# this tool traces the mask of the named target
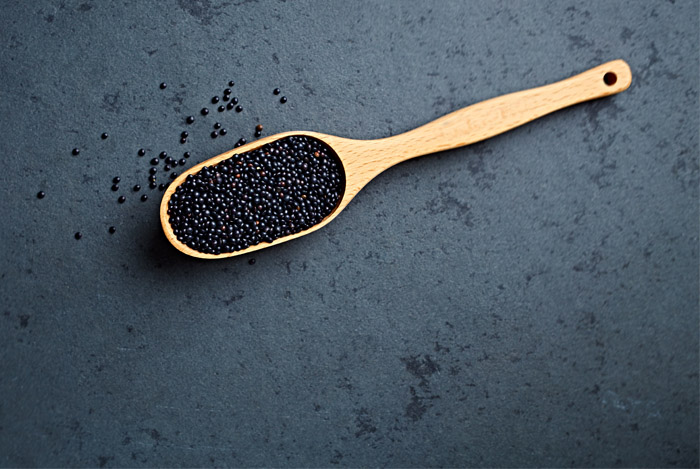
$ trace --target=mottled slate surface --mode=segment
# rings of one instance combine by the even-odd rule
[[[0,19],[0,148],[4,167],[0,177],[0,464],[4,466],[599,466],[698,466],[698,3],[694,1],[522,2],[377,1],[373,2],[57,1],[5,2]],[[183,117],[198,110],[232,78],[245,112],[220,117],[230,135],[214,140],[207,136],[215,115],[190,127],[191,163],[216,155],[263,122],[267,134],[298,128],[358,138],[376,138],[402,132],[475,101],[557,80],[616,57],[629,61],[635,81],[625,94],[570,108],[478,145],[402,163],[372,181],[335,222],[315,234],[250,257],[207,263],[183,256],[167,245],[159,228],[156,193],[144,204],[125,189],[146,179],[147,160],[135,156],[139,147],[179,154]],[[128,203],[118,206],[110,181],[119,174]],[[278,85],[290,101],[282,106],[270,92]]]

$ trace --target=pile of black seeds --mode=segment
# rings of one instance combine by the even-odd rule
[[[205,167],[197,173],[188,176],[172,195],[168,207],[169,221],[178,240],[193,249],[202,253],[219,254],[237,251],[299,232],[316,225],[332,212],[339,202],[344,189],[344,170],[334,151],[320,140],[304,136],[291,136],[267,144],[255,150],[235,155],[215,165]]]

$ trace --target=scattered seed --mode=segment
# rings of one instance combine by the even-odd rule
[[[212,139],[217,138],[218,136],[218,132],[216,131],[212,131],[211,134],[210,133]]]
[[[235,112],[242,112],[243,108],[241,105],[237,105],[239,106],[236,106],[235,110],[237,111]]]
[[[154,157],[151,161],[151,165],[155,165],[154,166],[159,164],[159,162],[160,162],[158,158]]]
[[[222,112],[225,111],[226,107],[223,105],[221,105],[217,108],[218,112]]]
[[[80,149],[76,148],[75,147],[72,151],[72,154],[76,156],[79,155],[80,151]]]
[[[160,84],[160,89],[166,89],[167,87],[167,83],[164,82]]]
[[[43,199],[45,196],[46,195],[44,191],[39,191],[37,194],[37,198],[39,199]]]
[[[116,227],[114,226],[110,226],[108,230],[108,231],[110,234],[114,234],[116,231]]]
[[[168,165],[165,165],[164,167],[164,171],[168,171],[172,168]]]
[[[178,174],[177,172],[172,172],[170,175],[171,179],[173,179],[173,180],[177,178]]]
[[[141,189],[141,186],[137,184],[133,186],[133,191],[137,192],[138,191]]]
[[[111,186],[111,190],[113,191],[117,191],[119,190],[119,186],[118,184],[114,184]]]
[[[254,265],[256,261],[255,258],[252,258],[248,261],[249,265]]]
[[[151,167],[149,170],[149,172],[151,175],[155,175],[156,174],[158,169],[156,168],[158,167]]]
[[[224,128],[222,128],[219,132],[219,133],[221,136],[225,136],[227,134],[227,130]]]
[[[194,123],[195,119],[194,116],[188,116],[186,119],[186,123],[189,124],[190,124]]]
[[[231,101],[234,105],[238,104],[239,101],[237,97],[233,97],[232,96]]]
[[[206,108],[204,108],[200,111],[203,116],[206,116],[209,112],[208,108],[204,107]]]
[[[187,138],[189,135],[188,131],[182,131],[181,133],[181,137],[183,138]]]
[[[191,156],[190,153],[191,152],[186,152],[183,154],[184,158],[189,158]]]
[[[148,195],[147,194],[143,194],[141,197],[141,201],[145,201],[144,202],[148,199]]]
[[[255,131],[258,132],[262,132],[263,128],[263,125],[262,124],[258,124],[257,126],[256,124]]]
[[[82,237],[82,233],[80,232],[76,232],[74,236],[76,240],[80,240]]]
[[[212,104],[215,104],[219,102],[220,98],[217,96],[213,96],[211,100]]]
[[[143,156],[144,156],[146,152],[145,149],[142,148],[138,150],[138,156],[142,157]]]
[[[226,106],[227,109],[230,110],[234,109],[235,104],[233,102],[229,102]]]
[[[180,166],[184,166],[186,164],[186,160],[187,159],[183,158],[179,160],[179,164]]]
[[[155,180],[149,182],[149,186],[151,189],[155,189],[157,186],[157,184]]]
[[[120,196],[117,200],[120,204],[125,202],[126,199],[125,196]]]
[[[280,99],[280,103],[284,103],[283,104],[287,102],[287,98],[286,96],[282,96]]]
[[[215,129],[219,129],[221,126],[222,125],[218,122],[216,122],[213,127]]]
[[[229,81],[228,86],[233,87],[234,85],[234,81]]]
[[[274,96],[275,95],[279,95],[281,91],[279,88],[275,88],[273,91]]]
[[[108,138],[108,134],[106,133],[102,133],[101,135],[101,139],[103,139],[103,140]]]
[[[159,189],[160,191],[164,191],[166,187],[166,184],[162,183],[159,184]]]
[[[226,94],[231,94],[231,90],[232,91],[230,88],[226,88],[223,93]]]

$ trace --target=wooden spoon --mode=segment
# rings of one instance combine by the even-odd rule
[[[208,259],[230,257],[248,253],[285,242],[316,231],[332,221],[367,183],[384,170],[407,159],[464,146],[492,137],[550,113],[578,103],[619,93],[627,89],[631,82],[631,70],[624,60],[616,60],[601,65],[567,79],[551,84],[490,99],[453,112],[415,129],[396,136],[374,140],[355,140],[315,132],[303,131],[285,132],[260,139],[207,160],[191,168],[175,179],[165,192],[161,203],[160,212],[161,223],[167,238],[177,249],[191,256]],[[345,190],[336,208],[322,221],[310,228],[295,234],[279,238],[270,243],[261,243],[239,251],[216,255],[199,252],[178,241],[168,220],[168,202],[179,184],[183,183],[187,176],[198,172],[205,166],[214,165],[234,155],[255,149],[275,140],[292,135],[306,135],[323,141],[335,151],[341,162],[345,173]]]

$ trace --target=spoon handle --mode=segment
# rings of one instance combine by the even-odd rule
[[[627,89],[631,83],[632,75],[628,64],[622,60],[615,60],[601,65],[579,74],[555,83],[490,99],[453,112],[415,129],[399,135],[374,141],[378,145],[392,150],[385,153],[384,169],[402,161],[423,155],[468,145],[497,135],[553,112],[578,103],[619,93]]]

